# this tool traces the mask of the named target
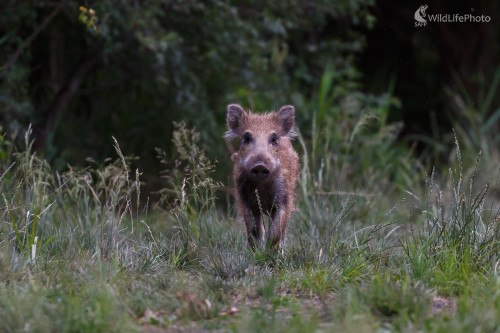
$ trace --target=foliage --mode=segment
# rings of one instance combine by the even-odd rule
[[[162,329],[231,329],[237,331],[309,331],[313,329],[336,327],[355,332],[382,329],[389,331],[434,331],[450,327],[464,329],[472,324],[493,327],[499,323],[495,316],[490,314],[484,322],[480,320],[480,313],[496,313],[498,293],[497,273],[499,256],[497,230],[498,214],[486,205],[499,201],[484,189],[474,190],[476,164],[470,169],[465,165],[457,136],[457,169],[450,172],[451,179],[438,182],[437,176],[411,178],[410,200],[397,200],[399,195],[357,196],[361,191],[326,196],[311,185],[319,171],[313,162],[304,170],[300,185],[304,192],[288,234],[284,253],[250,252],[240,223],[235,223],[231,210],[224,212],[214,204],[216,182],[211,178],[214,164],[199,146],[199,133],[178,122],[173,138],[178,154],[178,162],[161,161],[169,171],[162,200],[140,208],[140,172],[130,172],[133,159],[124,154],[116,140],[114,146],[118,158],[86,169],[57,172],[34,154],[27,134],[25,149],[14,154],[15,165],[6,160],[0,166],[5,171],[0,186],[6,202],[0,209],[0,315],[7,319],[0,324],[2,330],[99,331],[141,330],[156,326]],[[376,181],[366,183],[365,192],[388,194],[392,187]],[[366,151],[362,149],[346,150],[342,158],[346,161],[358,160]],[[385,165],[375,164],[365,171],[365,178],[379,177]],[[323,164],[325,174],[336,171],[332,164]],[[340,188],[347,188],[349,179],[341,178]],[[384,182],[393,183],[399,178],[388,175]],[[303,156],[312,156],[305,143]],[[331,186],[332,178],[325,178],[324,186]],[[29,247],[36,244],[38,249],[35,256]],[[330,143],[322,138],[320,148]],[[381,152],[385,150],[383,140],[379,145]],[[362,135],[378,135],[376,130]],[[418,199],[426,194],[430,201]]]
[[[412,148],[398,140],[404,124],[390,121],[390,111],[406,109],[405,102],[396,95],[399,83],[391,76],[377,96],[364,90],[353,58],[363,50],[365,28],[373,26],[372,1],[341,1],[334,3],[320,0],[309,2],[278,1],[274,3],[214,1],[85,2],[13,1],[3,5],[0,29],[8,31],[1,40],[0,109],[8,133],[0,135],[0,331],[76,331],[81,332],[209,330],[300,332],[340,330],[347,332],[384,331],[490,331],[499,326],[499,197],[496,94],[500,73],[497,69],[480,105],[465,87],[450,92],[456,112],[454,137],[422,136],[419,140],[455,146],[452,152],[443,148],[447,163],[431,170]],[[282,252],[251,251],[230,196],[228,177],[230,145],[222,143],[225,103],[240,102],[260,111],[291,102],[297,107],[298,140],[294,143],[302,156],[296,208]],[[160,164],[165,169],[158,178],[148,173]],[[227,197],[226,207],[216,197]],[[27,124],[34,122],[34,134]]]
[[[258,1],[144,1],[132,3],[125,1],[106,1],[78,3],[70,1],[62,2],[55,7],[51,1],[27,1],[9,2],[2,11],[1,31],[8,32],[2,40],[1,64],[5,64],[31,32],[40,30],[31,47],[24,50],[12,65],[2,69],[3,82],[0,89],[0,109],[10,133],[23,131],[29,122],[34,124],[35,145],[59,171],[69,163],[80,164],[87,155],[101,160],[111,154],[111,135],[126,141],[131,152],[142,157],[138,162],[146,177],[155,178],[153,148],[160,142],[168,142],[173,131],[172,122],[182,120],[199,129],[203,144],[211,158],[225,156],[225,148],[221,140],[215,140],[223,130],[225,106],[229,101],[237,101],[258,110],[273,108],[290,101],[296,90],[307,96],[313,94],[325,63],[330,61],[347,81],[359,77],[352,56],[362,50],[364,37],[356,28],[372,26],[374,19],[369,10],[373,0],[342,1],[335,4],[322,0],[305,3],[280,1],[265,4]],[[161,147],[170,156],[174,151],[167,145]],[[79,93],[66,94],[70,85]],[[224,175],[228,169],[224,164],[218,174]],[[342,31],[337,31],[336,26],[350,27]],[[57,110],[61,103],[66,103],[64,109]],[[42,27],[42,23],[49,18],[48,24]]]

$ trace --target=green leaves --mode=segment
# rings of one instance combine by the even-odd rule
[[[80,14],[78,18],[79,21],[86,25],[88,29],[93,31],[94,32],[99,32],[99,30],[97,24],[98,19],[96,15],[95,10],[91,9],[87,9],[86,7],[82,6],[79,7]]]
[[[7,210],[9,214],[11,224],[13,229],[15,233],[15,243],[20,252],[25,255],[32,258],[30,259],[35,262],[37,250],[39,254],[52,240],[54,236],[49,237],[42,245],[41,241],[37,235],[37,224],[39,217],[35,209],[31,226],[31,233],[29,233],[28,228],[29,222],[20,229],[19,227],[20,225],[18,220],[17,223],[12,210],[8,203],[8,202],[4,195],[4,201],[6,205]],[[28,210],[27,219],[29,219],[30,215]]]

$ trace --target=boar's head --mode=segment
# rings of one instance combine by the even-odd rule
[[[232,158],[235,163],[239,164],[240,172],[245,175],[247,179],[255,183],[260,183],[269,181],[275,178],[280,169],[280,146],[285,140],[289,140],[297,134],[294,131],[295,120],[294,117],[294,107],[290,105],[282,106],[278,111],[264,114],[255,114],[244,111],[240,105],[234,104],[230,104],[227,108],[227,122],[228,130],[225,135],[226,138],[232,138],[241,140],[241,144],[237,153],[234,154]]]

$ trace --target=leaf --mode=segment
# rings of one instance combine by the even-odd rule
[[[212,306],[211,302],[207,299],[203,299],[199,298],[196,294],[191,294],[184,292],[180,293],[180,291],[177,295],[177,299],[184,301],[183,307],[185,314],[192,317],[203,318],[207,318],[209,317]]]
[[[4,200],[6,204],[6,207],[9,213],[10,217],[15,233],[19,248],[20,248],[22,252],[23,249],[23,245],[21,241],[21,237],[20,237],[18,229],[12,212],[5,197],[4,196]]]
[[[29,246],[32,246],[35,239],[36,230],[37,222],[37,212],[35,207],[34,214],[34,219],[32,227],[32,234],[30,239],[29,240]]]
[[[141,324],[150,324],[155,325],[159,324],[162,320],[162,316],[163,318],[167,313],[167,312],[163,310],[157,311],[156,312],[149,309],[146,309],[142,315],[139,320]]]
[[[235,314],[241,311],[239,309],[235,307],[231,307],[229,310],[229,311],[219,313],[220,316],[230,316]]]
[[[52,236],[43,244],[43,248],[49,244],[51,240],[55,237],[53,236]]]

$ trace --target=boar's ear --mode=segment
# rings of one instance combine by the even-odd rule
[[[294,130],[295,122],[295,114],[294,116],[295,111],[294,106],[290,105],[285,105],[280,108],[277,113],[278,114],[279,122],[282,128],[282,133],[280,133],[284,136],[288,136],[292,138],[298,135],[297,134]]]
[[[228,131],[224,135],[225,138],[233,139],[237,138],[241,136],[241,129],[243,122],[246,118],[246,114],[241,106],[237,104],[229,104],[227,107],[227,123]]]

